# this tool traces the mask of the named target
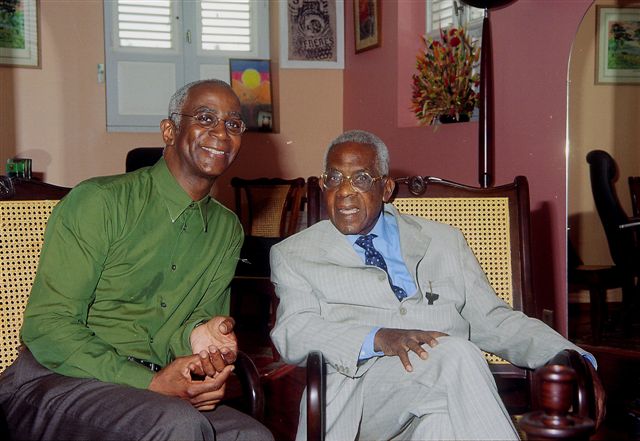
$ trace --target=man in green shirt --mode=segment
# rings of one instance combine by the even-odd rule
[[[272,440],[272,435],[259,422],[226,406],[219,406],[238,349],[229,312],[229,283],[233,277],[243,239],[242,228],[235,214],[208,196],[216,178],[227,169],[238,153],[245,126],[240,116],[240,102],[228,84],[213,79],[188,84],[174,94],[169,105],[169,118],[161,122],[161,134],[166,145],[163,157],[156,165],[123,175],[94,178],[79,184],[56,206],[48,222],[40,263],[26,310],[21,336],[27,348],[0,378],[0,402],[14,439],[117,440],[141,439],[176,440]]]

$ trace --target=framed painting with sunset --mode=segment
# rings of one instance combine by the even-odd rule
[[[274,127],[271,85],[270,60],[261,60],[229,59],[230,71],[231,85],[240,100],[242,111],[242,117],[246,125],[248,130],[272,132]]]

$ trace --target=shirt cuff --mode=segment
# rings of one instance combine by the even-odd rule
[[[148,368],[135,362],[127,361],[121,365],[121,366],[115,380],[115,383],[129,385],[141,389],[147,389],[152,380],[155,373]]]
[[[374,350],[374,341],[375,335],[380,328],[381,327],[374,327],[366,337],[361,348],[358,360],[363,361],[372,358],[376,356],[381,356],[385,354],[383,352]]]
[[[598,366],[597,362],[594,356],[590,353],[587,352],[583,354],[583,357],[587,359],[593,366],[597,371]]]

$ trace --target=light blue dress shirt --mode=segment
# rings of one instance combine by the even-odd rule
[[[400,242],[399,232],[396,220],[392,215],[385,215],[383,211],[369,234],[374,234],[378,237],[373,238],[373,245],[382,255],[386,261],[388,273],[394,285],[403,288],[407,294],[407,298],[413,296],[417,292],[417,288],[403,260],[401,250],[398,245]],[[359,360],[362,361],[377,356],[385,355],[383,353],[374,351],[374,338],[376,333],[380,328],[375,326],[365,339],[360,352]],[[361,257],[362,261],[365,262],[365,250],[354,242],[362,235],[347,235],[346,237],[352,245],[357,254]]]

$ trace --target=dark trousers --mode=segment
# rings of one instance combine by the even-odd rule
[[[219,406],[214,411],[201,412],[182,399],[162,395],[151,391],[89,379],[74,378],[57,374],[40,365],[26,348],[14,363],[0,375],[0,406],[6,419],[10,435],[13,440],[173,440],[202,440],[221,441],[244,440],[248,441],[273,440],[271,433],[261,424],[249,416],[227,406]]]

